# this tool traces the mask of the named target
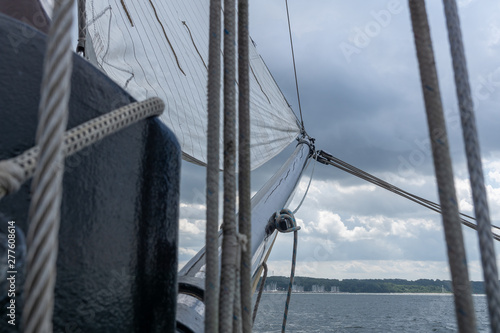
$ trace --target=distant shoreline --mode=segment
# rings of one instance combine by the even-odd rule
[[[394,296],[401,295],[423,295],[446,296],[453,296],[453,292],[446,292],[442,293],[432,292],[425,293],[419,292],[393,293],[382,293],[360,292],[311,292],[313,291],[298,292],[294,291],[293,294],[318,294],[341,295],[396,295]],[[264,291],[263,294],[287,294],[287,291]],[[486,296],[486,293],[477,293],[471,295],[475,296]]]
[[[367,294],[453,294],[451,281],[445,280],[420,279],[413,281],[402,279],[331,279],[304,277],[296,276],[294,280],[293,293],[315,293],[338,294],[346,293],[350,294],[354,293]],[[282,276],[271,276],[266,279],[265,288],[266,293],[286,292],[288,288],[289,278]],[[471,292],[478,295],[485,294],[483,281],[471,281]]]

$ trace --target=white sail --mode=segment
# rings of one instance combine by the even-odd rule
[[[206,97],[208,49],[209,1],[183,0],[156,1],[152,0],[114,0],[100,1],[86,0],[87,34],[90,38],[97,64],[108,76],[124,88],[139,101],[155,95],[165,100],[166,109],[161,119],[176,135],[180,142],[185,159],[201,164],[206,163],[207,98]],[[298,136],[300,129],[296,118],[257,51],[250,41],[251,137],[252,170],[261,165],[276,155]]]

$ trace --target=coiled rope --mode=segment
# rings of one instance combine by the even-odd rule
[[[238,221],[239,232],[251,248],[251,229],[252,225],[251,220],[251,192],[250,169],[250,99],[249,62],[249,21],[248,0],[238,0],[238,73],[239,83],[238,146],[239,150],[238,155],[239,170],[238,175],[238,190],[239,206]],[[240,266],[240,279],[241,309],[242,331],[245,333],[251,333],[253,324],[252,319],[252,293],[251,282],[252,253],[251,249],[246,249],[242,246]]]
[[[36,141],[40,148],[40,156],[32,184],[32,198],[29,211],[29,228],[27,238],[27,263],[25,287],[25,301],[21,323],[22,332],[52,332],[52,318],[54,303],[54,289],[56,278],[56,264],[58,248],[58,237],[60,218],[60,206],[62,197],[63,155],[63,136],[67,124],[72,62],[70,29],[73,21],[72,12],[73,1],[55,1],[53,21],[49,31],[47,49],[44,62],[44,66]]]
[[[485,186],[477,132],[468,74],[457,6],[455,0],[443,0],[445,11],[454,71],[457,96],[460,112],[471,186],[478,232],[479,244],[481,255],[485,288],[487,296],[491,328],[492,332],[500,332],[500,289],[495,251],[492,237],[490,217]]]
[[[156,116],[161,114],[165,106],[162,100],[156,97],[140,102],[133,103],[108,113],[84,123],[64,133],[63,149],[63,153],[65,157],[69,156],[109,135],[114,133],[134,123],[151,116]],[[33,176],[40,153],[40,146],[35,146],[16,157],[6,160],[0,161],[0,199],[7,194],[16,192],[24,182]]]
[[[236,263],[238,247],[236,236],[237,232],[237,227],[235,219],[236,184],[235,177],[235,166],[236,144],[235,128],[236,116],[236,69],[235,59],[236,53],[235,4],[235,0],[224,0],[224,7],[224,126],[224,159],[223,166],[224,170],[223,181],[224,194],[223,217],[223,233],[221,263],[221,275],[219,305],[219,332],[224,333],[228,333],[233,331],[233,315],[236,322],[241,319],[237,314],[233,314],[233,307],[235,291]]]
[[[221,85],[220,80],[221,65],[220,52],[221,38],[220,34],[221,28],[221,0],[211,0],[210,5],[209,45],[207,102],[208,110],[207,155],[207,177],[206,200],[207,204],[206,219],[206,269],[204,302],[205,306],[205,333],[211,333],[218,332],[219,322],[219,269],[218,246],[219,200],[219,160],[220,112],[220,95]]]
[[[424,0],[409,0],[409,4],[422,86],[426,110],[439,196],[443,213],[443,223],[448,252],[448,256],[453,286],[455,301],[455,311],[460,332],[476,332],[476,324],[471,292],[465,251],[454,184],[452,168],[443,113],[432,44]]]

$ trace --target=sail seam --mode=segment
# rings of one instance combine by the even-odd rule
[[[208,65],[206,21],[198,18],[208,10],[208,2],[188,1],[184,2],[179,0],[163,2],[151,0],[186,76],[179,69],[170,46],[167,42],[161,26],[156,18],[150,2],[122,0],[134,24],[132,28],[121,1],[114,0],[112,10],[107,1],[86,0],[88,12],[87,25],[95,52],[97,66],[113,80],[139,100],[152,96],[159,95],[169,102],[169,111],[160,118],[165,123],[169,124],[179,139],[184,152],[206,164],[206,145],[205,94],[207,69]],[[290,108],[265,64],[255,49],[253,44],[249,44],[251,64],[250,84],[251,88],[251,126],[255,131],[251,141],[252,157],[252,170],[264,163],[279,152],[300,133],[300,122]],[[242,83],[235,80],[237,92]],[[195,45],[202,57],[198,58]],[[182,21],[186,22],[187,27],[183,26]],[[223,53],[219,48],[217,53]]]
[[[267,201],[269,198],[281,184],[282,182],[284,182],[282,181],[287,179],[289,174],[290,174],[290,170],[288,170],[285,176],[281,178],[279,182],[275,187],[269,194],[264,202],[268,202]],[[295,163],[292,165],[295,166]]]
[[[92,20],[88,21],[85,27],[87,28],[91,25],[93,24],[99,19],[106,13],[106,11],[110,10],[110,12],[112,8],[113,7],[109,6],[105,8],[98,14],[96,16],[93,9],[92,17],[93,16]],[[93,3],[92,1],[92,8],[94,8]]]
[[[108,23],[107,34],[107,38],[106,49],[104,54],[102,57],[102,64],[99,65],[104,69],[103,63],[104,64],[106,64],[115,69],[126,73],[130,74],[130,76],[127,80],[124,85],[125,90],[132,79],[133,79],[135,75],[133,71],[122,68],[115,65],[107,61],[106,58],[108,54],[110,46],[111,34],[111,24],[113,16],[113,11],[112,13],[111,7],[109,7],[110,11],[110,14]],[[103,15],[106,10],[99,16],[100,17]]]
[[[165,37],[167,41],[169,46],[171,49],[176,60],[176,62],[180,71],[186,76],[186,74],[182,68],[179,61],[178,57],[168,37],[165,29],[159,17],[156,9],[152,1],[153,0],[149,0],[149,4],[150,3],[153,10],[156,18],[162,29]]]
[[[265,92],[264,91],[251,65],[251,63],[249,66],[254,77],[256,81],[260,88],[260,89],[267,99],[269,103],[270,105],[271,103],[271,102],[269,98]]]

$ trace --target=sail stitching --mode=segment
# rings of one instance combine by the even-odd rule
[[[265,92],[264,91],[251,65],[250,63],[249,66],[254,77],[256,81],[260,88],[260,89],[267,99],[269,103],[270,105],[271,103],[271,102],[269,98]]]
[[[93,13],[92,11],[93,16],[92,20],[88,21],[86,24],[85,28],[87,28],[91,25],[93,24],[106,13],[106,11],[110,10],[111,12],[111,6],[109,6],[105,8],[99,14],[95,15],[95,13],[93,3],[94,5],[93,1],[92,3]],[[95,30],[95,27],[94,28]]]
[[[205,26],[205,21],[197,18],[208,8],[206,3],[176,0],[169,2],[152,1],[184,72],[191,77],[186,81],[183,77],[171,49],[148,1],[138,2],[123,0],[134,24],[133,29],[120,1],[113,0],[114,15],[111,20],[111,32],[108,31],[109,23],[108,0],[101,3],[93,0],[87,0],[88,16],[88,25],[95,23],[95,27],[88,27],[99,65],[109,76],[127,90],[136,98],[141,99],[155,95],[168,96],[170,111],[161,117],[162,121],[169,124],[181,141],[181,145],[185,153],[205,163],[206,147],[204,147],[206,129],[204,101],[205,93],[204,89],[207,71],[193,46],[197,48],[204,62],[208,66]],[[251,43],[251,74],[258,83],[252,82],[251,119],[251,128],[258,128],[251,139],[251,146],[255,159],[252,159],[252,168],[257,167],[282,150],[287,144],[295,139],[300,129],[297,118],[287,104],[264,63]],[[195,45],[189,46],[190,32]],[[181,25],[182,20],[186,22],[187,27]],[[101,58],[106,52],[105,63]],[[99,16],[96,23],[93,19]],[[239,86],[242,82],[234,82]]]
[[[110,13],[107,32],[108,32],[106,50],[103,56],[102,57],[102,63],[114,68],[120,71],[130,74],[130,76],[127,80],[124,85],[124,88],[128,88],[127,87],[129,83],[134,77],[135,76],[133,71],[123,68],[121,68],[111,63],[106,60],[106,56],[107,56],[109,51],[110,45],[111,35],[110,37],[111,31],[111,23],[113,15],[113,13],[111,9],[111,7],[107,7],[110,9]],[[105,11],[99,16],[100,17],[103,15]],[[97,18],[93,21],[97,20]],[[103,67],[102,65],[101,63],[101,67]]]

